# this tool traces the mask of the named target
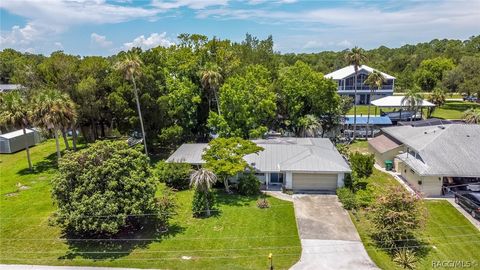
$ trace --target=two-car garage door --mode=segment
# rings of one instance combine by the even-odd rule
[[[334,191],[337,187],[337,174],[325,174],[303,173],[293,173],[292,177],[293,183],[293,190],[323,190]]]

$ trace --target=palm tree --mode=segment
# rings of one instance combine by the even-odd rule
[[[412,121],[416,114],[419,106],[420,106],[423,100],[423,97],[419,89],[414,87],[415,88],[412,88],[406,92],[404,97],[403,97],[401,102],[402,106],[406,106],[411,110],[413,111],[413,115],[411,117],[410,121]]]
[[[480,124],[480,109],[476,109],[473,108],[469,109],[464,112],[463,119],[464,119],[466,123],[473,124]]]
[[[300,136],[305,137],[315,137],[315,134],[316,136],[318,130],[320,129],[321,125],[318,119],[315,115],[308,114],[300,118],[299,117]]]
[[[368,85],[369,85],[370,91],[370,102],[372,98],[372,97],[376,90],[378,90],[382,88],[383,84],[386,80],[382,73],[375,70],[367,77],[367,78],[364,83]],[[368,106],[368,113],[367,120],[366,133],[368,139],[370,112],[371,105],[369,101]],[[373,129],[372,131],[372,138],[373,136]]]
[[[134,94],[135,98],[141,127],[143,143],[144,143],[145,153],[148,157],[147,145],[144,127],[143,121],[140,104],[138,95],[138,91],[136,85],[135,77],[141,75],[141,71],[140,69],[143,63],[137,53],[132,52],[128,52],[123,59],[116,63],[115,68],[120,71],[124,73],[125,79],[132,81],[134,89]]]
[[[355,75],[354,80],[354,116],[353,139],[355,139],[356,133],[356,109],[357,87],[357,82],[358,70],[362,63],[366,61],[367,59],[365,52],[362,48],[359,48],[356,46],[346,53],[345,58],[345,59],[349,64],[354,66]]]
[[[67,94],[63,94],[57,90],[51,89],[46,89],[39,92],[35,98],[34,103],[35,105],[33,111],[33,119],[36,124],[45,129],[52,130],[56,141],[56,150],[58,159],[61,158],[60,148],[58,135],[58,131],[60,131],[66,126],[71,126],[75,121],[77,114],[73,102]]]
[[[28,103],[26,98],[18,91],[11,91],[2,95],[0,102],[1,113],[0,114],[0,123],[3,125],[11,125],[15,127],[21,127],[23,131],[24,136],[26,137],[26,128],[29,124],[30,114],[31,116],[30,108],[32,107]],[[32,170],[32,163],[31,161],[28,141],[25,137],[25,147],[27,155],[29,170]]]
[[[201,82],[203,89],[208,93],[209,109],[211,105],[210,106],[211,101],[210,96],[213,94],[217,108],[218,114],[221,115],[220,106],[218,96],[218,90],[223,79],[222,75],[220,74],[220,70],[218,66],[211,64],[207,65],[205,69],[201,71]]]
[[[210,190],[213,185],[217,180],[217,176],[212,172],[206,169],[202,168],[200,168],[200,169],[193,172],[190,177],[190,186],[194,188],[197,192],[201,192],[205,193],[205,198],[206,206],[205,204],[206,215],[210,217],[210,208],[208,198],[208,194]]]

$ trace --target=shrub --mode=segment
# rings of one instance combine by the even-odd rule
[[[373,172],[373,168],[375,160],[374,159],[374,154],[364,154],[357,152],[350,154],[349,159],[352,170],[355,174],[355,177],[362,178],[368,178]]]
[[[61,226],[69,232],[87,235],[114,235],[127,226],[138,226],[146,218],[135,217],[136,214],[153,214],[148,216],[150,220],[156,218],[160,219],[159,225],[168,223],[168,217],[158,215],[160,208],[155,199],[156,187],[155,181],[151,176],[148,158],[140,151],[134,148],[129,148],[125,142],[98,141],[87,148],[77,152],[68,152],[59,162],[59,174],[52,182],[52,196],[58,208],[54,216],[53,222]]]
[[[413,241],[415,231],[421,228],[425,220],[425,211],[421,199],[415,195],[412,195],[401,187],[389,187],[377,197],[369,212],[374,230],[373,236],[380,246],[392,249],[404,246]]]
[[[406,248],[400,248],[395,254],[393,261],[397,263],[402,267],[405,269],[414,269],[415,267],[415,263],[417,262],[417,258],[415,253],[413,250]]]
[[[238,188],[240,194],[249,196],[256,195],[260,192],[260,187],[261,183],[254,174],[250,173],[246,173],[242,175],[241,175],[239,179]]]
[[[344,208],[348,210],[355,209],[357,208],[357,203],[355,195],[350,189],[346,188],[338,188],[336,192],[338,197]]]
[[[353,184],[352,175],[350,173],[346,173],[348,174],[345,174],[344,181],[344,186],[347,188],[353,189]]]
[[[212,210],[215,203],[215,198],[213,192],[209,191],[206,192],[202,191],[195,190],[194,195],[192,202],[192,208],[193,216],[196,217],[202,217],[207,216],[207,213],[205,209],[207,209],[206,205],[208,204],[208,210],[209,208],[211,212],[216,210]]]
[[[186,163],[167,163],[162,161],[157,164],[154,171],[154,175],[156,179],[165,184],[169,187],[179,190],[189,189],[190,175],[192,171],[191,165]]]
[[[271,207],[269,205],[269,202],[265,199],[267,198],[260,198],[262,199],[258,199],[257,202],[257,207],[261,209],[267,208]]]
[[[366,189],[361,189],[359,190],[355,193],[357,205],[362,208],[369,207],[373,202],[375,198],[374,197],[374,188],[369,185]]]

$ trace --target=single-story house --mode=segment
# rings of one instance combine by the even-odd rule
[[[428,196],[437,196],[442,195],[447,191],[446,187],[455,187],[463,186],[469,183],[480,181],[480,125],[455,124],[415,127],[411,126],[400,126],[381,128],[382,134],[368,141],[370,153],[374,153],[376,162],[383,167],[386,160],[392,160],[396,171],[414,188]]]
[[[344,186],[344,180],[345,174],[351,172],[350,167],[334,146],[329,139],[321,138],[303,138],[282,137],[278,138],[273,138],[257,140],[252,140],[258,145],[265,149],[258,153],[245,156],[245,160],[254,168],[255,174],[258,178],[267,188],[280,186],[295,191],[335,191],[335,188]],[[167,159],[167,162],[184,162],[196,165],[201,165],[205,163],[202,159],[202,155],[208,144],[184,144]]]
[[[3,134],[0,134],[0,153],[14,153],[19,151],[25,149],[26,142],[30,146],[36,145],[38,143],[42,141],[42,137],[39,131],[35,129],[26,129],[26,134],[24,134],[22,129]]]

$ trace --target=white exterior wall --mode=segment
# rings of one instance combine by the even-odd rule
[[[285,188],[288,189],[292,189],[293,177],[293,176],[292,172],[286,172],[285,183]]]
[[[338,173],[337,183],[337,187],[340,188],[344,186],[344,179],[345,173]]]

